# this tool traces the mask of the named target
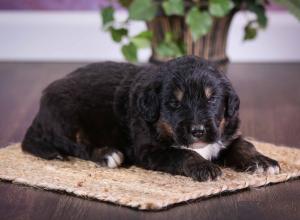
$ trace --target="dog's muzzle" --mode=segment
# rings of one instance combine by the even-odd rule
[[[205,129],[204,125],[200,124],[201,125],[192,125],[191,128],[191,134],[194,138],[198,138],[199,139],[203,137],[206,133],[206,129]]]

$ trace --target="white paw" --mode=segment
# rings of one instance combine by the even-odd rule
[[[122,153],[118,151],[115,151],[110,154],[106,155],[105,158],[107,162],[107,166],[110,168],[114,168],[119,167],[122,163],[124,159],[124,157]]]
[[[272,166],[268,167],[268,168],[266,172],[269,174],[279,174],[280,170],[278,166]]]
[[[260,174],[264,173],[264,168],[260,166],[258,166],[255,171],[255,173]]]
[[[269,166],[268,168],[264,169],[264,168],[260,166],[259,165],[255,171],[255,173],[260,174],[264,173],[271,174],[279,174],[280,170],[281,169],[277,166]]]

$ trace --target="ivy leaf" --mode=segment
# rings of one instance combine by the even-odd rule
[[[137,60],[137,48],[131,41],[129,44],[125,45],[122,46],[121,50],[123,54],[127,61],[134,62],[138,61]]]
[[[114,17],[113,16],[114,12],[114,8],[110,6],[105,8],[104,7],[101,11],[102,21],[102,26],[105,28],[114,21]]]
[[[132,38],[131,40],[135,45],[136,47],[141,48],[145,48],[150,47],[151,43],[151,41],[153,34],[151,31],[144,31],[137,35]]]
[[[173,39],[172,33],[168,32],[165,33],[164,41],[159,43],[156,49],[156,52],[162,57],[178,57],[183,55],[184,53],[184,48]]]
[[[255,4],[252,4],[249,6],[249,10],[255,13],[257,18],[257,23],[258,23],[260,27],[265,28],[267,25],[267,18],[265,13],[265,9],[264,6]]]
[[[134,0],[133,1],[129,7],[129,18],[133,20],[140,20],[147,21],[152,20],[155,16],[157,11],[157,7],[153,0]]]
[[[184,4],[183,0],[165,0],[162,4],[162,6],[167,16],[168,15],[184,15]]]
[[[122,6],[126,8],[130,7],[129,6],[132,2],[132,0],[118,0],[121,6]]]
[[[230,0],[209,0],[209,11],[211,15],[218,17],[222,17],[226,15],[234,6],[234,3]]]
[[[195,7],[191,8],[186,17],[186,22],[190,28],[193,40],[195,41],[201,38],[201,37],[209,32],[211,28],[213,22],[211,16],[206,12],[201,12],[198,8],[194,6]]]
[[[169,43],[170,42],[174,41],[173,40],[173,34],[170,32],[166,32],[164,36],[164,41]]]
[[[250,22],[246,25],[245,30],[244,40],[251,40],[255,38],[257,34],[257,29],[254,27],[252,25],[253,22]]]
[[[177,44],[173,42],[171,43],[161,42],[156,49],[156,51],[160,56],[165,57],[178,57],[183,55],[180,48]]]
[[[125,36],[127,36],[128,32],[128,30],[124,28],[117,29],[113,28],[110,28],[111,35],[113,40],[116,42],[121,42],[122,38]]]

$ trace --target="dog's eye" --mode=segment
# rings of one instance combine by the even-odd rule
[[[173,109],[177,109],[181,107],[181,104],[179,102],[175,101],[172,101],[167,104]]]

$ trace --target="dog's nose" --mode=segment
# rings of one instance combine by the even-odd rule
[[[196,137],[197,138],[201,138],[206,132],[204,125],[193,125],[191,128],[191,132],[192,136]]]

